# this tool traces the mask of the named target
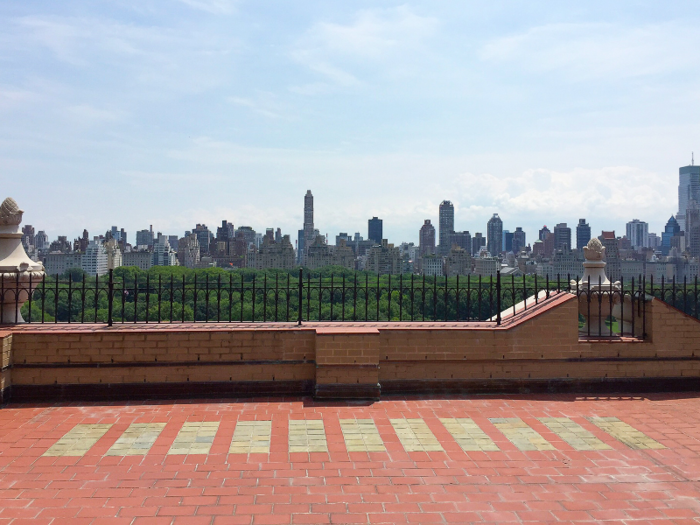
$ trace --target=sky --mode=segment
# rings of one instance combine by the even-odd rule
[[[261,230],[280,227],[294,239],[303,222],[303,196],[311,188],[315,198],[315,226],[332,239],[340,232],[367,234],[367,219],[380,216],[388,242],[416,241],[425,218],[437,223],[439,203],[446,198],[455,204],[455,230],[485,233],[487,220],[497,212],[508,230],[523,227],[532,243],[540,227],[587,218],[595,235],[605,228],[624,234],[626,221],[645,220],[657,234],[677,208],[678,167],[690,164],[692,151],[700,152],[700,4],[696,1],[477,1],[355,2],[248,0],[2,0],[0,10],[0,197],[13,196],[25,212],[24,221],[54,238],[60,234],[77,237],[85,227],[95,236],[115,225],[131,233],[153,225],[154,231],[180,235],[202,222],[214,230],[223,220]]]

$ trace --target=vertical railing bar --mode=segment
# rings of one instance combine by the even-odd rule
[[[302,323],[303,297],[303,268],[299,268],[298,287],[298,302],[297,323],[300,327]]]
[[[32,282],[33,272],[31,271],[29,272],[28,293],[28,316],[27,323],[31,323],[32,313],[32,303],[33,293]],[[2,300],[2,296],[0,294],[0,300]]]
[[[68,321],[69,325],[71,323],[72,305],[72,273],[69,272],[68,287]]]
[[[182,280],[182,297],[181,318],[183,324],[185,321],[185,315],[186,293],[186,278],[184,274],[183,273]]]
[[[193,286],[193,322],[196,323],[197,321],[197,304],[198,300],[197,283],[197,274],[195,271],[194,275]]]
[[[255,313],[256,299],[256,276],[254,273],[252,283],[252,319],[251,319],[254,324],[255,322],[255,317],[256,311]]]
[[[161,317],[162,289],[162,276],[159,272],[158,279],[158,310],[157,314],[158,316],[157,323],[160,324],[161,322]]]
[[[59,275],[57,272],[55,282],[56,282],[55,291],[55,295],[54,300],[55,304],[54,307],[55,323],[58,323],[58,310],[59,282]]]
[[[368,320],[368,310],[369,292],[368,277],[368,273],[365,273],[365,278],[366,276],[365,283],[365,322],[369,321]]]
[[[499,327],[501,324],[501,274],[500,270],[497,270],[496,292],[497,294],[497,305],[496,322]]]
[[[145,317],[145,321],[147,324],[149,323],[150,311],[149,312],[150,306],[150,274],[151,273],[147,274],[146,287],[146,300]]]
[[[45,311],[46,279],[45,275],[42,280],[42,295],[41,302],[42,306],[41,323],[44,324],[45,322]],[[2,287],[2,293],[1,298],[4,299],[4,276],[0,276],[0,280],[1,282],[0,286]],[[4,312],[0,308],[0,319]],[[0,301],[0,305],[2,305],[4,301]]]
[[[138,303],[138,273],[137,271],[134,275],[134,314],[133,321],[134,325],[137,321]],[[184,300],[183,303],[184,305]]]
[[[113,302],[114,290],[113,273],[113,269],[109,269],[108,286],[108,316],[107,323],[109,327],[113,326]]]
[[[169,300],[170,304],[169,315],[169,323],[173,323],[173,314],[174,296],[173,298],[174,290],[174,275],[175,274],[171,273],[170,278],[170,287]]]
[[[422,304],[421,308],[422,314],[422,320],[424,323],[425,319],[425,298],[426,278],[425,273],[423,273],[422,285],[421,289],[422,295]]]
[[[232,309],[233,287],[233,273],[229,272],[228,298],[228,306],[229,304],[228,312],[228,322],[231,323],[232,321]]]
[[[206,273],[205,276],[205,323],[209,323],[209,273]]]

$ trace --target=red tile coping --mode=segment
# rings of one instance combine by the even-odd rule
[[[504,316],[500,327],[494,322],[421,321],[409,322],[378,322],[374,321],[334,322],[303,322],[300,326],[295,322],[266,322],[246,323],[230,322],[218,323],[214,322],[140,323],[115,323],[111,328],[103,323],[81,323],[69,324],[65,323],[45,324],[30,323],[3,327],[5,331],[31,333],[56,333],[71,334],[129,332],[146,332],[163,331],[167,332],[214,331],[283,331],[295,330],[304,331],[315,330],[318,335],[351,334],[372,334],[382,330],[477,330],[486,331],[510,329],[548,311],[576,298],[574,294],[560,293],[540,302],[513,316]]]

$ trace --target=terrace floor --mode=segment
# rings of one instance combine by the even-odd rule
[[[546,522],[689,523],[700,522],[700,394],[662,394],[646,396],[594,397],[567,395],[515,396],[391,397],[376,403],[318,403],[306,398],[113,404],[9,405],[0,410],[0,524],[131,524],[217,524]]]

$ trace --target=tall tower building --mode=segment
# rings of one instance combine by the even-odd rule
[[[679,168],[679,184],[678,191],[679,209],[677,217],[677,221],[682,231],[685,227],[685,221],[686,211],[690,199],[700,203],[700,166],[695,166],[692,160],[691,165]]]
[[[591,238],[591,230],[590,226],[585,219],[580,219],[576,228],[576,246],[578,251],[582,252],[583,247],[587,245]]]
[[[626,234],[627,238],[630,242],[633,249],[644,248],[648,247],[648,223],[635,219],[626,224]]]
[[[545,224],[542,229],[539,230],[538,235],[538,239],[544,242],[547,237],[547,234],[551,233],[547,226]]]
[[[368,220],[368,239],[381,246],[383,235],[383,221],[377,217],[373,217],[372,219]]]
[[[517,255],[521,249],[525,248],[526,244],[526,234],[521,227],[516,227],[516,229],[513,233],[512,247],[512,251]]]
[[[566,223],[558,223],[554,228],[554,236],[555,250],[570,250],[572,245],[571,244],[571,230]]]
[[[419,235],[419,250],[420,256],[431,255],[435,255],[435,229],[430,220],[425,220],[423,225],[420,230]]]
[[[449,243],[449,238],[450,234],[454,233],[454,206],[450,201],[444,200],[439,207],[439,253],[446,256],[449,252],[451,247]]]
[[[498,214],[494,213],[492,217],[487,224],[487,249],[493,257],[499,255],[503,249],[503,223]]]
[[[303,247],[305,253],[308,249],[313,243],[315,237],[314,224],[313,197],[311,190],[307,190],[304,200],[304,221],[303,225],[304,237],[304,245]]]

